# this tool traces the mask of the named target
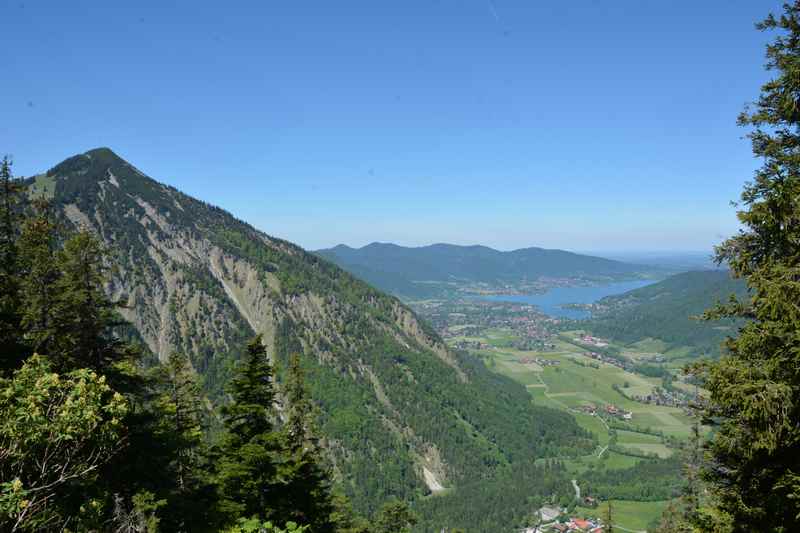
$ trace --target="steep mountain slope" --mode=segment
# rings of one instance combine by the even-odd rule
[[[535,248],[520,249],[508,252],[501,252],[485,246],[460,246],[448,244],[441,244],[412,248],[384,243],[373,243],[357,249],[342,245],[316,252],[357,276],[384,290],[408,297],[432,295],[444,284],[474,282],[491,284],[522,283],[545,277],[558,278],[578,278],[602,280],[633,278],[657,270],[653,268],[558,250]]]
[[[597,302],[601,307],[587,326],[597,335],[609,337],[625,342],[635,342],[648,337],[661,340],[670,348],[682,346],[691,347],[694,353],[715,355],[719,353],[720,344],[726,336],[731,334],[736,323],[730,320],[704,322],[689,318],[700,315],[719,301],[725,302],[732,293],[741,298],[747,294],[746,286],[742,280],[732,279],[728,271],[695,271],[675,275],[657,283],[619,295],[607,297]]]
[[[378,292],[336,266],[288,242],[268,236],[218,208],[191,198],[148,177],[103,147],[69,159],[30,181],[32,193],[48,196],[70,224],[96,232],[113,254],[115,271],[107,290],[127,306],[123,312],[155,355],[163,360],[173,350],[185,351],[204,380],[209,397],[219,398],[244,341],[255,332],[262,333],[280,369],[292,352],[300,352],[313,397],[320,407],[320,426],[337,471],[357,506],[365,511],[392,494],[404,498],[427,493],[427,487],[456,486],[507,471],[518,461],[590,449],[593,443],[568,415],[533,406],[524,388],[488,372],[480,362],[451,350],[399,300]]]

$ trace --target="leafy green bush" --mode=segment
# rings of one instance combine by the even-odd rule
[[[256,518],[242,518],[238,520],[237,524],[224,531],[224,533],[302,533],[308,531],[308,526],[301,526],[293,522],[287,522],[285,529],[277,527],[270,521],[263,522]]]
[[[22,525],[31,530],[61,520],[60,504],[66,499],[67,493],[79,493],[81,484],[92,481],[99,467],[122,448],[124,428],[121,422],[127,411],[127,402],[120,394],[111,390],[104,377],[86,369],[76,370],[63,375],[52,372],[45,357],[34,355],[9,379],[0,380],[0,503],[0,530]]]

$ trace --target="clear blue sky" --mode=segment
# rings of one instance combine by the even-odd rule
[[[340,243],[361,245],[378,240],[417,246],[433,242],[480,243],[504,249],[535,245],[580,250],[703,250],[737,229],[731,205],[757,165],[735,120],[744,103],[754,99],[767,74],[763,69],[765,35],[754,30],[753,23],[780,5],[778,1],[554,1],[508,0],[176,2],[58,1],[0,0],[0,69],[0,152],[13,154],[17,174],[32,175],[67,157],[98,146],[108,146],[152,177],[226,209],[267,232],[315,249]]]

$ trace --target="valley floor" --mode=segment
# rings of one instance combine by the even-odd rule
[[[510,336],[499,331],[490,331],[484,336],[448,338],[453,345],[470,341],[484,347],[469,351],[483,359],[487,367],[525,385],[536,404],[569,412],[574,415],[579,424],[598,438],[598,446],[593,454],[564,461],[580,483],[580,475],[590,469],[619,469],[633,466],[647,456],[669,457],[674,454],[676,445],[690,437],[694,422],[685,408],[644,403],[631,398],[650,394],[661,385],[661,379],[646,377],[587,356],[585,348],[556,337],[547,350],[521,350],[509,347]],[[642,531],[658,519],[669,502],[612,500],[614,525],[624,531]],[[607,503],[601,502],[596,508],[579,506],[575,510],[575,515],[603,518]],[[620,413],[630,413],[630,420],[607,413],[608,406],[613,406]],[[632,352],[627,350],[626,357],[650,357],[649,352]]]

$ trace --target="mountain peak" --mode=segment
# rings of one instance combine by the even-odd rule
[[[73,156],[66,159],[49,170],[47,175],[59,175],[77,171],[85,171],[92,167],[114,167],[129,164],[109,148],[105,147],[99,147]]]
[[[100,147],[89,150],[82,155],[92,158],[96,158],[100,160],[118,163],[128,163],[119,156],[111,149],[107,147]]]
[[[63,187],[74,192],[77,197],[81,189],[94,190],[101,182],[106,182],[117,187],[130,188],[128,187],[140,188],[143,180],[152,181],[145,175],[108,147],[98,147],[66,159],[47,171],[47,176],[56,179],[57,187]]]

